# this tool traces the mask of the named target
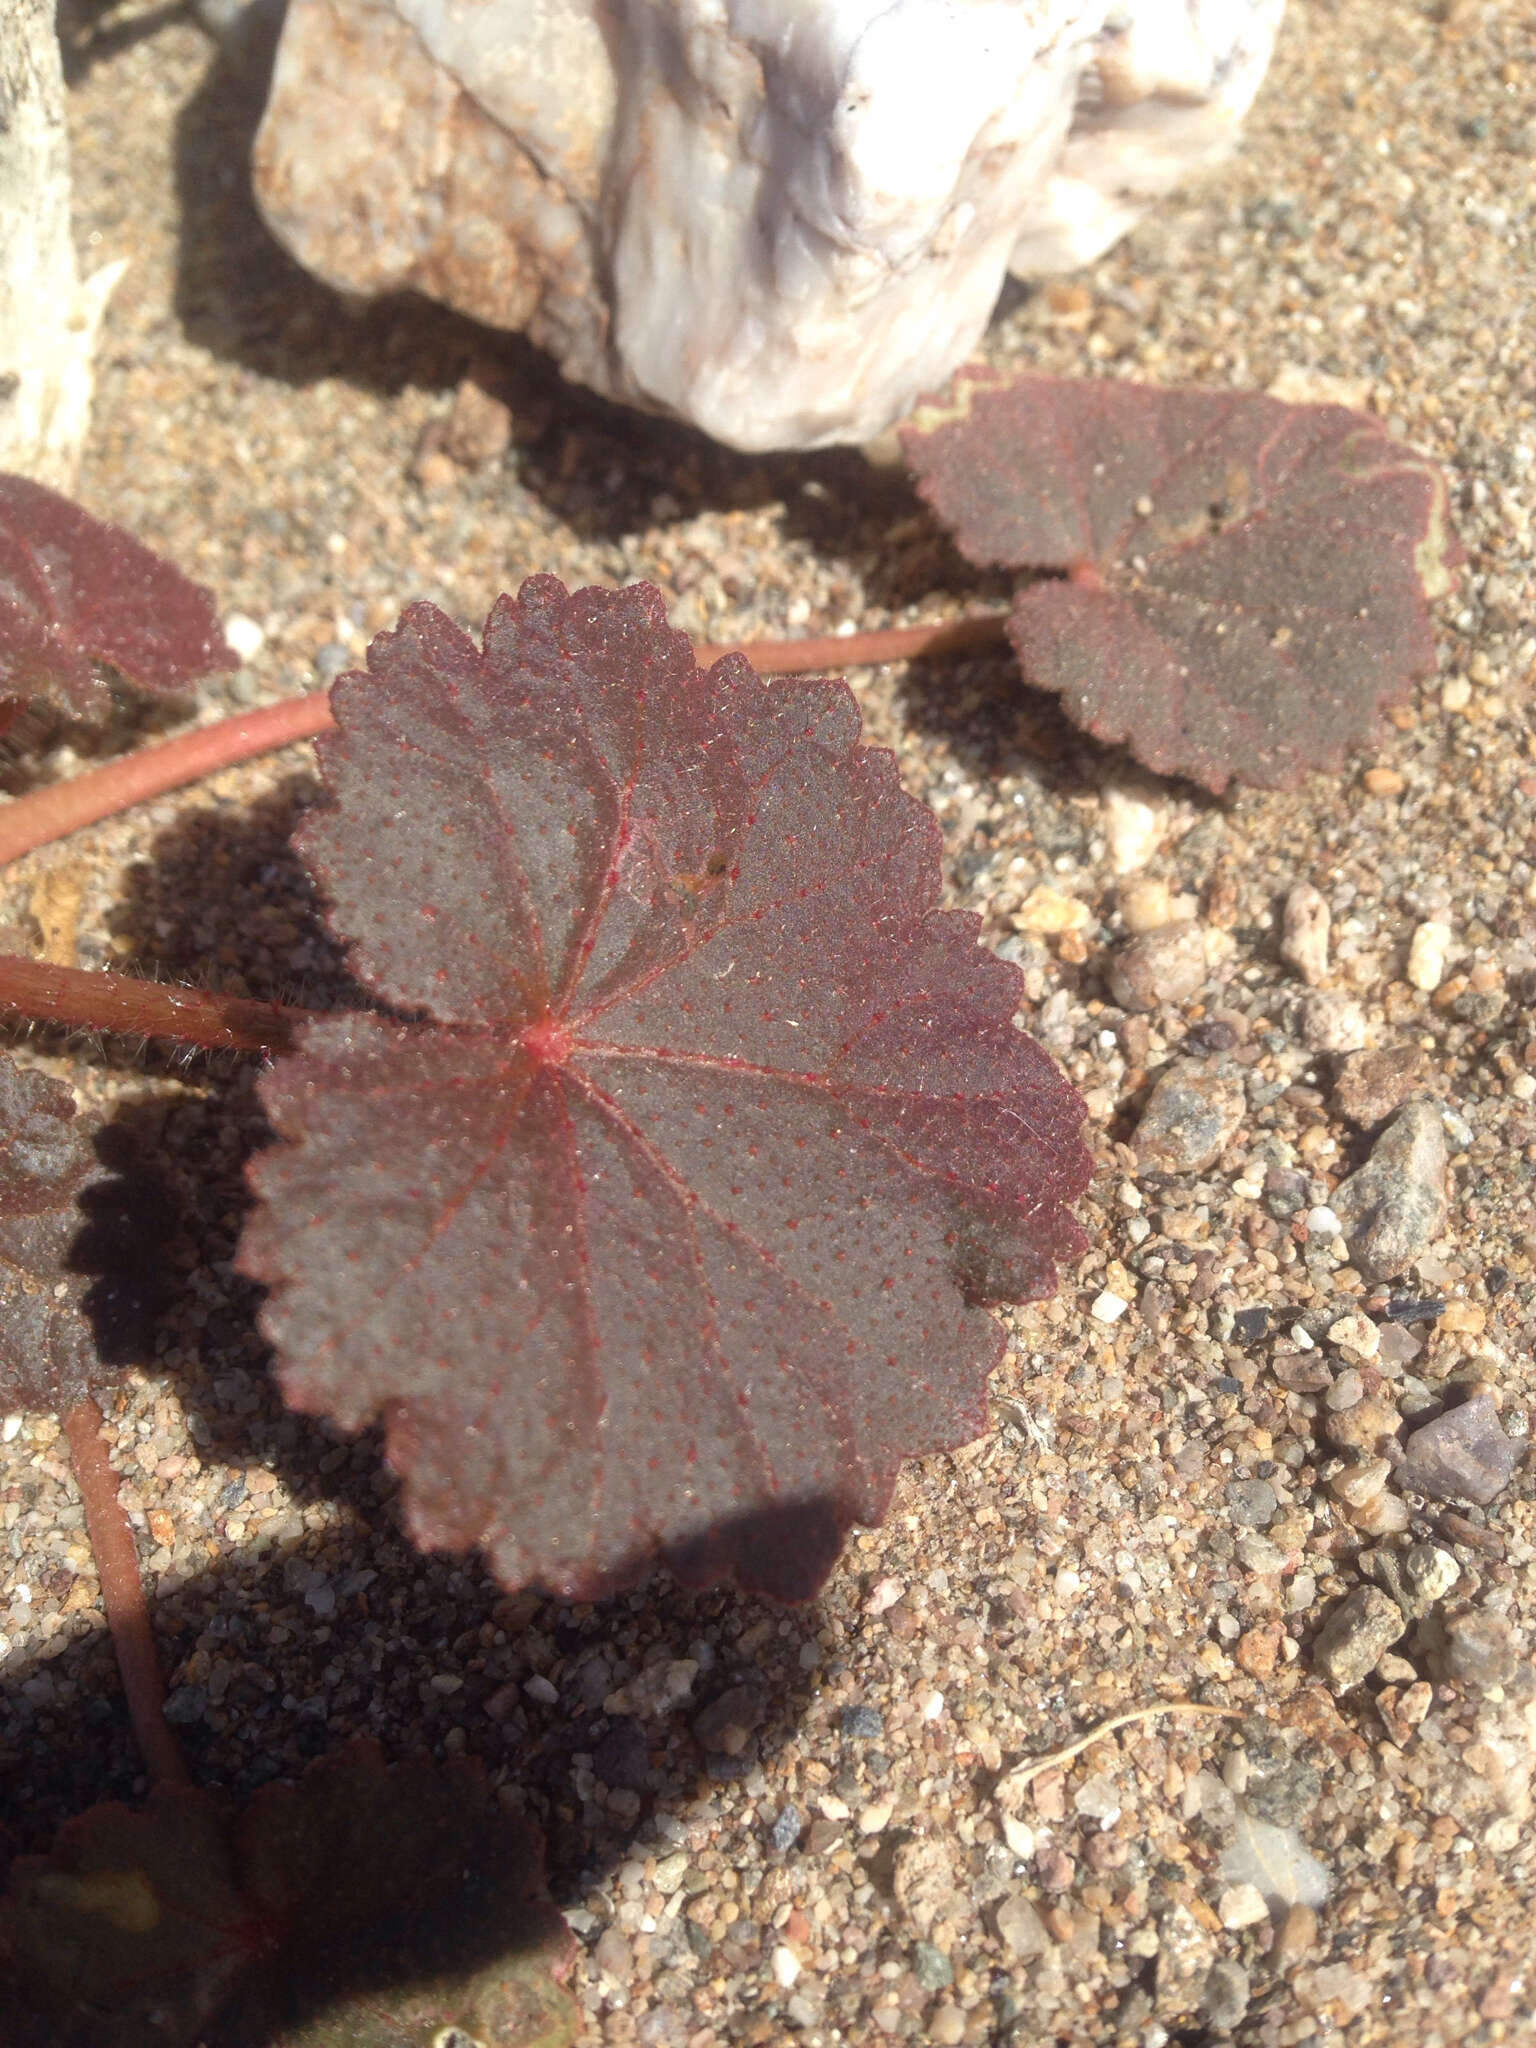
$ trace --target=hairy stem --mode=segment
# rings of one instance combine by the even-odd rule
[[[138,1746],[152,1781],[188,1782],[188,1772],[175,1735],[164,1714],[164,1684],[139,1567],[134,1536],[119,1498],[118,1479],[108,1459],[101,1410],[89,1395],[66,1414],[63,1426],[81,1496],[87,1533],[97,1569],[107,1621]]]
[[[148,800],[269,751],[322,733],[333,725],[327,693],[318,692],[222,720],[17,799],[0,808],[0,865]],[[763,675],[837,673],[849,667],[978,650],[1000,640],[1006,615],[999,613],[942,623],[791,640],[699,645],[696,658],[705,667],[727,652],[743,652]]]
[[[291,1048],[296,1029],[313,1014],[303,1010],[215,992],[153,982],[113,973],[69,968],[16,955],[0,954],[0,1012],[15,1011],[33,1020],[89,1030],[167,1038],[213,1050],[271,1054]]]

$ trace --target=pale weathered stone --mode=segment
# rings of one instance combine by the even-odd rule
[[[609,395],[684,418],[740,448],[802,447],[876,437],[973,349],[1009,268],[1027,275],[1080,265],[1101,253],[1159,196],[1228,146],[1265,70],[1284,0],[634,0],[610,9],[593,0],[291,0],[255,154],[256,193],[268,223],[300,261],[338,289],[367,296],[412,287],[494,326],[527,331],[573,377]]]

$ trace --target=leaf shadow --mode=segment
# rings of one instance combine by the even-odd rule
[[[240,1801],[363,1735],[381,1742],[388,1762],[424,1755],[476,1758],[506,1802],[535,1820],[545,1837],[547,1887],[556,1906],[575,1912],[633,1855],[661,1857],[712,1838],[715,1790],[724,1778],[745,1778],[798,1736],[815,1683],[795,1656],[801,1634],[815,1634],[815,1610],[799,1610],[791,1635],[780,1634],[781,1611],[724,1589],[697,1595],[666,1579],[594,1606],[502,1593],[475,1561],[418,1554],[391,1528],[354,1515],[323,1529],[230,1544],[212,1569],[185,1571],[179,1561],[150,1576],[149,1605],[169,1688],[168,1703],[195,1784],[221,1788]],[[147,1794],[106,1630],[96,1613],[71,1615],[43,1654],[10,1657],[0,1675],[0,1887],[15,1856],[44,1853],[62,1821],[106,1799],[139,1805]],[[737,1757],[709,1756],[691,1727],[703,1705],[744,1684],[764,1703],[764,1719]],[[604,1708],[617,1689],[685,1659],[699,1668],[692,1694],[643,1719]],[[652,1970],[671,1970],[683,1995],[707,1976],[698,1939],[679,1915],[651,1937]],[[392,1944],[372,1940],[346,1960],[352,1995],[384,1991],[402,1979]],[[488,1962],[506,1949],[504,1924],[495,1915],[460,1929],[456,1963]],[[734,1927],[733,1949],[769,1951],[771,1927]],[[603,1925],[589,1913],[576,1924],[594,1942]],[[272,2038],[236,2025],[243,2048]],[[796,1857],[795,1846],[766,1852],[770,1861]],[[187,1558],[209,1546],[190,1539]]]

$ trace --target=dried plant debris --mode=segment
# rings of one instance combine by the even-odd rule
[[[1292,406],[1259,394],[1158,388],[1117,381],[1019,377],[973,368],[961,372],[947,395],[920,406],[901,436],[918,487],[973,562],[1054,573],[1020,584],[1009,630],[1027,680],[1062,695],[1075,719],[1098,738],[1123,743],[1153,770],[1186,775],[1219,793],[1234,777],[1260,787],[1293,787],[1308,769],[1334,769],[1435,662],[1427,601],[1445,593],[1462,554],[1448,523],[1445,477],[1434,463],[1393,442],[1379,422],[1339,406]]]
[[[841,683],[765,683],[736,655],[701,673],[650,587],[574,593],[542,576],[493,608],[481,648],[431,605],[414,605],[334,693],[339,731],[318,746],[334,805],[308,822],[300,840],[368,987],[417,1021],[361,1015],[320,1023],[263,1084],[281,1145],[259,1158],[243,1268],[272,1289],[266,1317],[289,1402],[355,1429],[384,1414],[414,1536],[429,1547],[482,1545],[507,1584],[536,1581],[583,1597],[642,1575],[659,1555],[695,1583],[721,1578],[803,1599],[822,1582],[851,1523],[880,1521],[903,1457],[977,1436],[1004,1337],[983,1303],[1043,1297],[1083,1240],[1066,1208],[1088,1181],[1081,1103],[1047,1055],[1014,1026],[1020,975],[977,945],[977,919],[940,909],[939,830],[881,750],[862,747],[856,704]]]
[[[106,664],[139,690],[181,692],[208,673],[233,667],[209,592],[115,525],[99,520],[72,501],[26,478],[0,472],[0,731],[26,700],[49,697],[80,717],[100,715],[108,695],[96,664]]]
[[[502,1811],[478,1764],[457,1759],[440,1768],[424,1759],[387,1768],[377,1744],[361,1740],[311,1766],[298,1784],[263,1787],[242,1810],[219,1793],[161,1785],[143,1810],[103,1804],[65,1825],[49,1857],[19,1859],[0,1909],[0,1997],[8,1968],[16,2047],[23,2048],[416,2048],[470,2040],[498,2048],[564,2048],[579,2036],[578,2008],[565,1987],[575,1949],[561,1915],[541,1898],[542,1846],[536,1829]]]

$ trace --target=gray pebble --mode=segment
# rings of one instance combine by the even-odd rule
[[[1463,1498],[1486,1506],[1506,1487],[1520,1462],[1526,1445],[1506,1435],[1499,1423],[1493,1395],[1481,1392],[1410,1434],[1397,1476],[1400,1489],[1436,1499]]]
[[[878,1710],[866,1705],[859,1704],[843,1707],[840,1717],[840,1729],[844,1740],[876,1740],[884,1734],[883,1716]]]
[[[953,1981],[953,1969],[947,1955],[934,1944],[919,1940],[914,1947],[912,1961],[913,1972],[919,1986],[925,1990],[932,1991],[947,1988]]]
[[[1366,1164],[1335,1189],[1331,1205],[1341,1224],[1353,1265],[1369,1280],[1386,1280],[1402,1273],[1421,1257],[1444,1228],[1448,1212],[1446,1134],[1438,1106],[1427,1100],[1412,1100],[1401,1110],[1378,1139]]]
[[[1213,2028],[1229,2031],[1237,2027],[1246,2015],[1251,1993],[1249,1972],[1236,1961],[1219,1960],[1210,1967],[1201,1996],[1200,2013],[1206,2024]]]
[[[1446,1623],[1444,1650],[1438,1662],[1445,1678],[1479,1690],[1507,1685],[1514,1677],[1520,1663],[1519,1648],[1512,1628],[1506,1618],[1490,1612],[1472,1612],[1454,1618]]]
[[[804,1826],[803,1814],[795,1804],[789,1803],[783,1807],[774,1822],[770,1834],[771,1845],[778,1852],[786,1854],[796,1847]]]
[[[1255,1817],[1282,1828],[1293,1826],[1311,1812],[1321,1794],[1322,1780],[1317,1768],[1303,1759],[1289,1759],[1266,1777],[1251,1772],[1245,1798],[1246,1807]]]
[[[693,1733],[703,1749],[730,1757],[740,1756],[753,1732],[760,1726],[766,1715],[768,1703],[767,1689],[760,1682],[746,1681],[730,1687],[700,1711],[693,1721]]]
[[[1214,1162],[1243,1120],[1247,1102],[1240,1078],[1224,1065],[1179,1058],[1159,1075],[1141,1116],[1133,1141],[1140,1167],[1169,1172],[1200,1171]]]
[[[1245,1528],[1267,1528],[1278,1512],[1279,1501],[1274,1487],[1266,1480],[1245,1480],[1231,1483],[1225,1489],[1231,1518]]]
[[[341,643],[332,641],[321,646],[316,655],[314,665],[317,673],[323,681],[330,682],[354,665],[353,657],[349,649]]]
[[[1313,1660],[1316,1668],[1334,1692],[1347,1691],[1368,1676],[1383,1655],[1405,1632],[1406,1620],[1397,1602],[1375,1586],[1358,1586],[1332,1609],[1314,1643]]]

